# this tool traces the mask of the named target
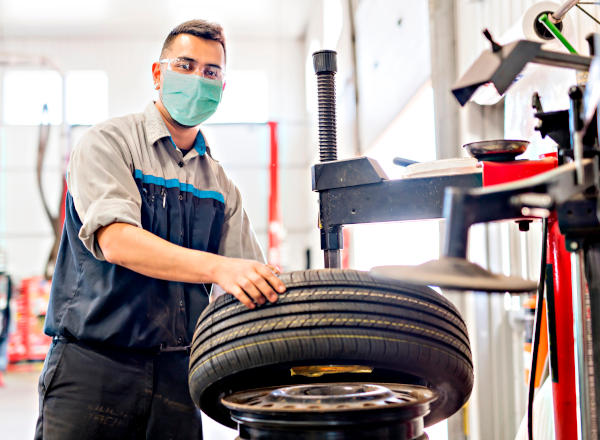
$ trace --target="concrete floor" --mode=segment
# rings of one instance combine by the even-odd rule
[[[28,440],[33,438],[38,411],[37,383],[42,364],[38,363],[19,367],[20,371],[12,371],[4,374],[4,386],[0,387],[0,440]],[[204,439],[209,440],[234,440],[237,436],[237,432],[227,428],[213,421],[207,417],[203,416],[203,423]]]
[[[6,373],[4,376],[5,385],[0,388],[0,438],[8,440],[15,440],[32,439],[34,434],[38,408],[37,383],[39,375],[40,366],[32,366],[23,371]]]
[[[28,440],[33,438],[38,411],[37,383],[42,364],[36,363],[18,366],[19,371],[12,371],[4,374],[4,386],[0,387],[0,440]],[[211,419],[203,415],[203,432],[205,440],[234,440],[237,436],[237,432],[215,422]],[[430,440],[447,440],[446,422],[442,422],[427,429]]]

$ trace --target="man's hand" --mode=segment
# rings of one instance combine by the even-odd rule
[[[271,302],[276,302],[278,297],[277,293],[283,293],[285,290],[285,284],[275,275],[280,272],[272,265],[265,265],[255,261],[232,258],[222,257],[214,269],[214,282],[226,291],[234,296],[247,307],[251,309],[255,308],[255,303],[260,304],[264,304],[267,299]]]

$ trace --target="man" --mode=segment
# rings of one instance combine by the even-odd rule
[[[151,66],[155,86],[161,99],[149,105],[143,113],[112,119],[89,130],[73,151],[67,175],[68,189],[65,223],[44,331],[54,338],[39,381],[40,411],[35,438],[53,439],[201,439],[200,414],[190,399],[187,382],[189,348],[198,316],[209,300],[205,283],[214,283],[240,300],[248,309],[276,299],[286,289],[271,267],[255,261],[264,259],[241,204],[240,193],[211,156],[198,125],[213,114],[221,98],[225,60],[225,43],[221,27],[198,19],[178,25],[165,40],[159,60]]]

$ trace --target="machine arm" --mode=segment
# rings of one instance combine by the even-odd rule
[[[587,159],[582,161],[584,176],[582,184],[577,183],[576,167],[574,163],[568,163],[548,172],[510,183],[468,190],[457,188],[447,188],[444,204],[444,217],[447,223],[447,231],[444,246],[444,256],[466,259],[468,230],[471,225],[478,223],[524,217],[540,217],[544,214],[539,209],[549,210],[557,204],[565,202],[574,195],[595,184],[595,170],[593,160]]]

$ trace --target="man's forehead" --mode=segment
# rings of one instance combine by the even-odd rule
[[[189,34],[178,34],[173,40],[169,46],[167,53],[168,53],[170,57],[184,57],[197,59],[202,58],[211,58],[213,62],[217,62],[223,65],[224,59],[224,52],[223,48],[219,42],[199,37]]]

